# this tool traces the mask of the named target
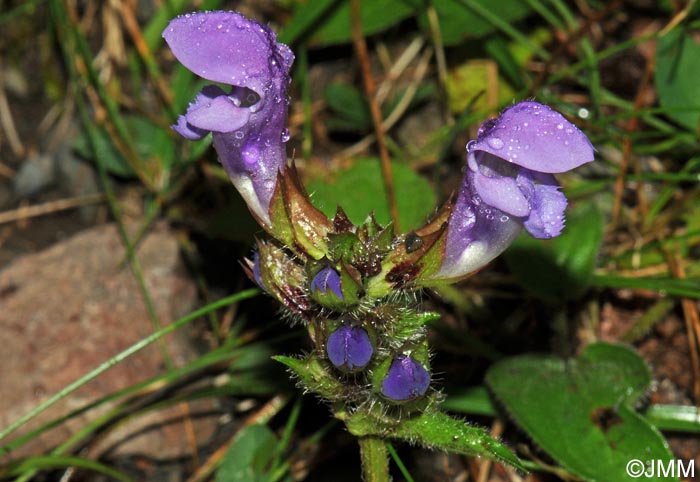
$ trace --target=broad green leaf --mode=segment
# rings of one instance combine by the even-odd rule
[[[100,127],[93,130],[94,136],[91,143],[87,134],[83,133],[75,140],[73,147],[78,155],[86,159],[94,161],[98,158],[102,160],[108,173],[123,177],[134,177],[134,170],[129,166],[124,158],[116,149],[104,129]]]
[[[310,0],[306,2],[299,2],[291,22],[295,35],[297,30],[307,30],[310,26],[305,19],[315,14],[317,22],[311,38],[316,45],[327,45],[347,43],[352,40],[351,4],[350,0],[345,0],[333,2],[328,0],[319,1],[315,0]],[[387,29],[412,15],[416,9],[416,0],[373,0],[361,2],[360,19],[363,35],[371,35]],[[287,39],[288,33],[282,39]],[[288,25],[286,29],[292,28]]]
[[[547,452],[571,473],[591,482],[620,482],[636,480],[626,474],[626,465],[631,459],[669,461],[673,456],[661,434],[631,407],[651,385],[651,375],[644,361],[631,349],[617,345],[600,343],[589,345],[578,358],[567,361],[552,357],[538,356],[524,356],[509,358],[498,363],[489,370],[486,380],[494,395],[509,414],[543,450]],[[675,477],[656,477],[655,481],[678,481]]]
[[[602,241],[604,225],[601,213],[591,204],[579,205],[567,213],[567,222],[562,235],[551,240],[545,241],[534,239],[526,233],[522,234],[504,255],[510,269],[518,279],[521,285],[533,293],[547,299],[561,300],[573,299],[579,296],[590,286],[595,265]]]
[[[330,119],[335,125],[330,127],[335,127],[341,130],[351,130],[360,131],[371,127],[372,121],[369,106],[363,93],[353,85],[341,83],[330,83],[324,89],[324,98],[329,107],[337,117]]]
[[[278,441],[274,433],[265,425],[256,424],[246,427],[239,432],[226,452],[216,475],[216,482],[265,482],[270,480],[268,471],[276,453],[275,449]]]
[[[440,0],[431,2],[436,11],[439,21],[442,38],[445,45],[454,45],[462,43],[466,38],[480,38],[492,33],[496,30],[495,25],[480,13],[484,10],[507,23],[512,24],[526,17],[530,11],[529,5],[521,0],[501,0],[497,1],[487,0]],[[423,16],[422,21],[427,24],[427,20]]]
[[[385,225],[391,220],[379,161],[375,159],[358,160],[350,169],[336,173],[334,179],[329,182],[318,179],[312,180],[307,187],[314,205],[330,218],[335,214],[338,205],[342,206],[351,221],[357,225],[361,224],[372,210],[378,222]],[[405,165],[392,163],[393,180],[396,194],[401,228],[406,231],[420,226],[433,211],[436,204],[436,197],[428,182]]]
[[[685,127],[696,132],[700,131],[700,77],[700,41],[696,35],[680,27],[659,38],[656,54],[655,84],[658,92],[661,105],[666,109],[666,113],[669,117]]]
[[[159,172],[166,167],[171,166],[175,159],[175,142],[165,129],[142,117],[131,116],[133,117],[125,117],[126,127],[134,142],[134,148],[140,159],[147,167],[149,172]],[[96,152],[92,152],[92,147],[85,134],[77,138],[74,145],[75,150],[83,157],[90,159],[101,158],[108,172],[117,176],[128,177],[134,176],[134,171],[121,153],[114,145],[109,135],[103,128],[93,130],[97,134],[94,138],[94,148]]]
[[[354,436],[376,436],[386,438],[393,438],[419,444],[425,447],[471,456],[481,456],[511,465],[525,471],[520,461],[505,445],[490,437],[486,431],[480,428],[468,425],[464,421],[453,418],[441,412],[433,410],[428,410],[422,413],[404,418],[399,423],[393,420],[387,421],[379,415],[362,411],[354,412],[346,421],[348,429]]]

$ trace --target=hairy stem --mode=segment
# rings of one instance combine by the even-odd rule
[[[377,437],[368,436],[359,438],[363,476],[364,482],[388,482],[391,480],[389,473],[388,453],[387,448],[383,440]]]

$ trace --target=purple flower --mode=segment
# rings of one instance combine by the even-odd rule
[[[325,295],[329,289],[335,294],[338,299],[342,300],[344,299],[341,287],[341,279],[339,273],[331,267],[325,267],[318,272],[314,277],[310,285],[310,290],[312,293],[316,290]]]
[[[519,103],[505,110],[497,119],[485,122],[478,131],[478,139],[467,144],[467,166],[461,189],[449,220],[444,260],[438,272],[433,275],[433,279],[458,279],[482,267],[506,249],[517,236],[523,227],[535,238],[550,238],[559,235],[565,223],[564,213],[567,202],[553,174],[567,171],[593,160],[594,149],[586,136],[559,113],[545,105],[530,101]]]
[[[405,355],[400,355],[392,361],[387,374],[382,383],[381,391],[384,396],[395,401],[405,401],[414,399],[424,395],[430,384],[430,375],[423,365],[409,356]]]
[[[268,208],[276,185],[279,170],[284,170],[286,163],[285,142],[290,138],[286,128],[288,104],[287,89],[290,81],[289,72],[295,56],[287,46],[276,42],[275,34],[267,27],[233,12],[217,11],[189,14],[173,19],[162,34],[176,58],[191,71],[208,80],[232,86],[228,92],[215,85],[209,85],[202,90],[173,127],[181,135],[192,140],[200,139],[212,131],[214,146],[225,169],[253,213],[265,227],[270,227]]]
[[[330,360],[335,367],[351,371],[353,371],[364,368],[370,360],[373,354],[373,348],[367,331],[361,327],[353,327],[349,325],[342,325],[329,336],[327,343],[327,353]]]

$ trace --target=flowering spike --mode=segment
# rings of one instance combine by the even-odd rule
[[[481,268],[507,248],[515,239],[523,227],[534,237],[547,239],[559,235],[564,225],[564,213],[567,203],[552,173],[564,172],[593,160],[594,150],[586,136],[559,113],[545,105],[534,102],[522,102],[507,109],[496,119],[485,122],[479,130],[478,139],[467,144],[467,167],[460,192],[449,219],[442,264],[426,283],[459,279]]]
[[[346,325],[341,326],[337,329],[329,336],[326,349],[328,357],[335,367],[349,371],[355,371],[363,369],[369,362],[373,354],[373,348],[367,331],[361,327]]]
[[[420,397],[425,394],[430,384],[430,375],[423,365],[411,357],[406,355],[401,355],[393,359],[386,376],[382,383],[381,391],[384,396],[392,400],[401,402],[415,399]]]
[[[278,172],[285,170],[286,160],[285,142],[289,139],[286,128],[288,101],[286,91],[290,81],[289,72],[295,56],[286,45],[277,42],[275,35],[268,27],[233,12],[216,11],[189,14],[173,19],[162,34],[177,59],[194,73],[208,80],[232,86],[229,93],[216,86],[206,86],[172,128],[188,139],[199,139],[212,131],[214,146],[225,169],[253,213],[266,228],[270,230],[269,204],[276,185]]]

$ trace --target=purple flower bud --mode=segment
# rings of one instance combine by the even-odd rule
[[[253,213],[268,228],[270,221],[268,210],[279,172],[286,167],[286,152],[284,144],[290,137],[286,128],[288,101],[286,90],[290,81],[289,72],[295,56],[286,45],[277,43],[275,34],[267,27],[233,12],[217,11],[189,14],[173,19],[162,34],[177,59],[192,72],[208,80],[230,85],[231,89],[227,92],[214,85],[206,86],[173,127],[181,135],[192,140],[200,139],[212,131],[214,146],[225,169]]]
[[[478,139],[467,144],[467,167],[460,192],[449,220],[444,260],[434,279],[458,279],[482,267],[506,249],[517,236],[523,227],[534,237],[547,239],[559,235],[565,223],[564,212],[567,202],[552,174],[567,171],[593,160],[594,150],[586,135],[559,113],[545,105],[530,101],[517,104],[507,109],[496,119],[485,122],[478,131]]]
[[[335,367],[352,371],[364,368],[371,359],[373,352],[373,348],[367,331],[361,327],[353,327],[349,325],[342,325],[329,336],[327,343],[327,353],[330,360]]]
[[[424,395],[430,384],[430,375],[423,365],[409,356],[404,355],[400,355],[393,360],[383,381],[381,391],[383,395],[390,399],[397,401],[405,401],[414,399]]]
[[[310,290],[312,293],[316,290],[325,295],[329,289],[335,294],[338,299],[342,300],[344,299],[341,287],[341,279],[339,274],[333,267],[323,267],[314,277],[310,285]]]

